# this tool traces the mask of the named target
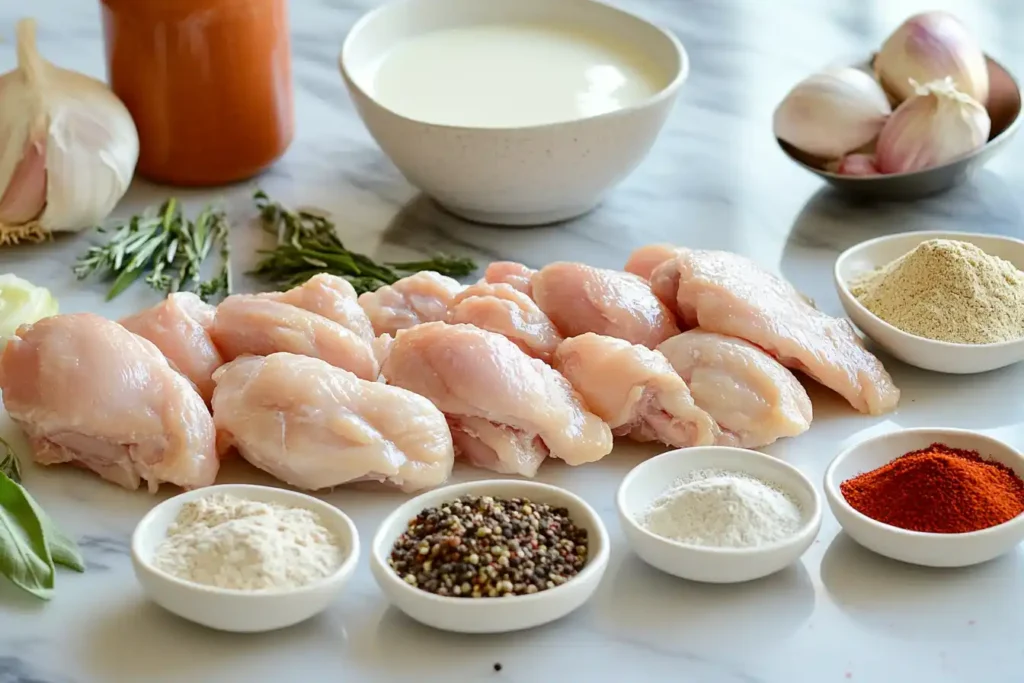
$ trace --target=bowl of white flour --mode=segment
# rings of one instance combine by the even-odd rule
[[[747,581],[770,575],[796,562],[811,545],[821,526],[822,498],[808,478],[790,464],[756,451],[724,447],[697,447],[666,452],[637,466],[624,478],[616,497],[620,522],[629,543],[641,559],[660,570],[685,579],[713,583],[731,583]]]
[[[261,632],[287,627],[312,617],[328,608],[355,570],[359,552],[359,537],[354,523],[337,508],[314,497],[284,489],[240,484],[208,487],[178,495],[155,506],[137,525],[132,538],[132,557],[136,576],[148,596],[162,607],[186,619],[214,629],[237,632]]]

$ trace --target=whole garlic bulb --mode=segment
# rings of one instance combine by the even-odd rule
[[[40,240],[52,231],[74,231],[92,227],[102,222],[125,193],[131,180],[139,154],[138,132],[127,109],[104,83],[79,73],[57,67],[44,60],[37,52],[34,20],[24,18],[17,26],[18,68],[0,76],[0,244]]]
[[[957,90],[952,79],[947,78],[920,86],[915,82],[916,94],[902,103],[888,120],[879,137],[876,147],[876,166],[883,174],[906,173],[942,165],[982,147],[988,140],[991,127],[990,117],[985,107],[968,95]]]
[[[958,89],[983,104],[987,103],[989,92],[989,77],[986,59],[977,41],[957,18],[948,13],[936,11],[919,14],[909,18],[886,40],[875,59],[874,69],[883,86],[900,102],[915,94],[915,87],[909,82],[926,83],[950,77]]]
[[[887,96],[877,82],[868,74],[855,68],[844,67],[829,70],[813,75],[797,84],[787,95],[774,112],[773,129],[776,137],[811,155],[828,160],[837,159],[869,143],[879,134],[891,110]]]

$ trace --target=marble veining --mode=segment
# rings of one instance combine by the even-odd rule
[[[926,570],[888,561],[854,545],[826,512],[820,536],[800,564],[767,579],[740,586],[708,586],[684,582],[651,570],[627,550],[612,507],[617,483],[629,468],[658,449],[622,444],[606,461],[574,470],[552,461],[542,469],[542,480],[566,486],[592,502],[608,522],[614,551],[606,578],[591,604],[560,623],[517,635],[461,638],[423,628],[389,607],[371,579],[364,557],[349,590],[322,617],[282,632],[251,636],[214,633],[191,625],[146,602],[132,575],[128,546],[133,525],[155,502],[147,493],[124,491],[76,470],[26,467],[26,484],[81,546],[89,567],[82,576],[61,570],[55,600],[44,605],[0,581],[0,683],[53,683],[323,681],[699,681],[703,683],[1016,682],[1024,664],[1024,555],[1019,551],[985,565],[956,571]],[[990,53],[1017,74],[1024,74],[1024,7],[1014,0],[613,0],[677,33],[691,54],[692,74],[656,147],[646,162],[593,213],[569,224],[531,229],[501,229],[472,225],[451,217],[412,189],[375,146],[357,118],[337,71],[336,56],[347,29],[377,0],[296,0],[291,6],[297,100],[297,140],[282,161],[257,181],[207,192],[174,190],[190,206],[223,201],[237,223],[232,234],[235,273],[247,271],[262,239],[248,198],[256,182],[277,199],[331,211],[348,246],[389,258],[442,250],[480,259],[517,259],[535,267],[558,259],[619,268],[632,248],[655,240],[738,251],[782,272],[830,313],[841,312],[830,278],[835,255],[850,244],[894,231],[936,229],[1022,234],[1020,137],[967,186],[916,204],[856,205],[837,196],[785,158],[770,135],[771,110],[793,82],[826,63],[863,58],[909,13],[934,8],[951,10],[973,26]],[[973,377],[942,377],[885,360],[904,396],[898,411],[878,419],[857,415],[824,388],[810,387],[816,416],[810,432],[767,448],[819,480],[831,456],[853,441],[892,428],[933,425],[975,428],[1024,449],[1024,365]],[[14,66],[13,26],[21,11],[37,16],[40,50],[52,61],[102,77],[104,70],[98,3],[61,0],[0,3],[0,72]],[[0,252],[0,269],[52,287],[65,311],[94,310],[114,318],[157,301],[156,295],[141,286],[104,305],[102,284],[75,282],[69,267],[89,239],[79,235],[40,246]],[[365,543],[402,494],[358,487],[323,496],[354,517]],[[137,182],[119,210],[124,216],[165,198],[172,190]],[[270,482],[240,462],[225,468],[222,481]],[[0,431],[21,450],[25,442],[4,416]],[[239,275],[239,289],[256,289],[259,284]],[[482,476],[463,468],[458,478]]]

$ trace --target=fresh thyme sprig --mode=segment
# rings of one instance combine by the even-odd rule
[[[98,228],[99,232],[110,236],[105,244],[90,247],[76,262],[73,271],[79,280],[95,274],[114,280],[106,298],[111,301],[142,277],[154,289],[163,293],[190,291],[207,300],[217,295],[231,293],[229,226],[225,212],[205,207],[193,221],[184,217],[177,199],[171,198],[162,204],[157,212],[132,217],[128,223],[110,228]],[[216,248],[222,261],[216,275],[208,280],[202,280],[202,265]]]
[[[365,255],[348,250],[337,236],[334,223],[325,217],[309,211],[292,211],[272,200],[262,190],[256,190],[254,198],[264,229],[277,236],[277,245],[272,249],[259,251],[261,258],[252,273],[282,288],[288,288],[301,284],[318,273],[329,273],[346,278],[359,293],[375,290],[384,285],[393,283],[405,275],[423,270],[430,270],[456,278],[467,276],[476,270],[476,264],[471,259],[438,254],[429,260],[401,263],[378,263]]]

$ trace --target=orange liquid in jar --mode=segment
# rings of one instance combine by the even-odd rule
[[[179,185],[202,186],[223,184],[250,178],[266,168],[285,152],[294,135],[294,109],[286,0],[102,0],[109,83],[132,114],[141,139],[138,173],[152,180]]]

